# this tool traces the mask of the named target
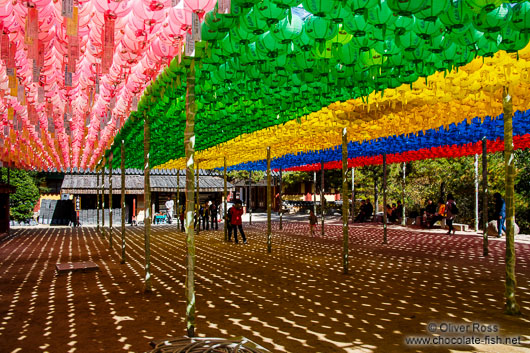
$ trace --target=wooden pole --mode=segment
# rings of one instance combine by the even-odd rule
[[[249,225],[252,225],[252,210],[251,204],[252,200],[251,195],[252,188],[251,190],[252,182],[252,171],[250,171],[249,173],[249,177],[248,196],[248,203],[249,221]]]
[[[279,174],[279,204],[280,202],[279,208],[280,212],[279,217],[279,229],[282,230],[283,230],[283,223],[282,196],[282,167],[280,167]]]
[[[351,174],[351,179],[352,185],[351,194],[352,202],[351,213],[352,223],[354,222],[355,214],[355,198],[356,200],[355,193],[355,169],[356,168],[352,167]]]
[[[180,170],[177,170],[177,182],[176,201],[176,208],[177,218],[176,222],[177,226],[177,230],[178,230],[180,226],[179,222],[180,222],[180,179]]]
[[[223,209],[224,229],[224,237],[225,241],[228,241],[228,231],[227,210],[227,169],[226,156],[224,156],[224,168],[223,172],[224,182],[224,205]]]
[[[402,219],[401,224],[402,226],[406,226],[406,209],[405,196],[406,176],[406,164],[407,163],[403,162],[403,167],[402,190]],[[386,201],[385,199],[385,203],[384,207],[386,207]]]
[[[151,201],[150,178],[150,122],[147,113],[144,117],[144,191],[145,195],[144,206],[145,211],[144,224],[145,225],[144,230],[145,258],[145,273],[144,292],[151,292],[152,290],[151,282],[150,245],[151,223],[152,216],[151,213]]]
[[[103,159],[102,164],[103,168],[101,170],[101,183],[102,199],[101,203],[102,219],[102,228],[101,235],[104,239],[106,237],[105,226],[105,175],[105,167],[106,169],[105,163],[106,165],[105,159]]]
[[[474,223],[475,232],[479,233],[479,169],[478,154],[474,154],[474,167],[475,189],[475,225]]]
[[[195,173],[196,181],[196,198],[195,202],[197,222],[197,236],[200,232],[200,227],[201,223],[200,214],[200,205],[199,184],[199,173],[200,175],[199,166],[199,162],[197,159],[196,164],[196,175]]]
[[[487,138],[484,136],[482,140],[482,178],[483,200],[483,208],[482,212],[483,222],[483,256],[489,256],[488,235],[488,176],[487,145]]]
[[[324,236],[324,188],[324,163],[325,162],[321,161],[321,188],[320,193],[321,213],[321,235]]]
[[[271,193],[271,166],[270,151],[270,147],[267,147],[267,250],[270,254],[272,250],[272,240],[271,217],[271,206],[272,202]]]
[[[313,199],[314,203],[313,208],[314,214],[317,215],[316,197],[317,188],[317,184],[316,169],[313,173],[314,188]]]
[[[121,198],[121,253],[122,257],[121,259],[121,263],[124,264],[126,260],[125,253],[125,185],[126,181],[125,174],[125,147],[124,140],[121,140]]]
[[[112,182],[113,168],[113,153],[111,150],[110,154],[109,163],[109,248],[112,248],[113,234],[113,215],[112,210],[113,204],[112,206],[113,186]]]
[[[194,61],[192,61],[190,67],[187,71],[186,116],[185,137],[186,171],[186,217],[185,222],[187,247],[186,266],[186,283],[185,287],[186,295],[186,324],[188,337],[194,337],[195,323],[195,296],[194,281],[195,259],[194,229],[193,225],[194,197],[194,171],[195,133],[194,128],[196,111],[197,109],[195,101],[195,76]]]
[[[342,228],[343,232],[343,273],[348,275],[349,261],[348,255],[349,253],[348,220],[349,218],[348,212],[349,208],[348,199],[348,187],[347,174],[348,170],[347,163],[348,152],[347,147],[348,140],[347,139],[347,129],[343,127],[342,136],[342,198],[343,202],[342,207],[342,218],[343,224]]]
[[[512,119],[513,111],[512,100],[507,87],[503,87],[503,101],[504,123],[504,147],[505,169],[505,192],[506,214],[506,253],[505,258],[506,270],[505,295],[506,299],[505,308],[505,312],[510,315],[520,314],[520,309],[515,296],[516,283],[515,266],[516,258],[514,242],[515,215],[514,202],[514,180],[515,174],[513,150],[513,130]]]
[[[387,244],[387,212],[386,208],[387,200],[387,170],[386,157],[386,153],[383,153],[383,225],[384,235],[383,244]]]
[[[100,232],[100,219],[99,215],[100,209],[100,176],[96,167],[96,211],[97,209],[96,218],[97,222],[96,229],[97,234],[101,233]]]

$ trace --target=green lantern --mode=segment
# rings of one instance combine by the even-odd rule
[[[500,33],[502,40],[499,45],[499,49],[504,50],[508,52],[516,52],[525,48],[529,41],[530,37],[530,33],[523,33],[515,31],[511,26],[507,26],[502,29]]]
[[[401,49],[396,44],[394,40],[389,38],[390,39],[382,40],[384,41],[379,41],[375,44],[374,48],[377,52],[386,57],[394,55],[400,52]]]
[[[484,34],[481,32],[475,29],[473,25],[469,24],[460,28],[453,28],[449,35],[450,39],[455,43],[464,46],[474,46],[478,41]]]
[[[256,3],[260,2],[262,0],[232,0],[233,4],[232,6],[236,5],[241,7],[241,8],[245,9],[253,7]]]
[[[285,18],[281,20],[273,26],[272,26],[270,31],[273,37],[280,43],[287,44],[291,42],[300,36],[302,32],[303,28],[303,22],[299,16],[293,15],[291,19]]]
[[[363,36],[370,32],[374,32],[374,26],[366,20],[365,16],[361,15],[352,15],[345,18],[343,24],[343,28],[349,33],[355,36]]]
[[[340,62],[344,65],[348,66],[352,66],[359,62],[359,58],[360,54],[359,52],[359,48],[354,45],[350,42],[340,48],[338,54]]]
[[[416,13],[415,14],[416,19],[420,19],[428,21],[436,21],[440,15],[444,13],[448,6],[450,1],[442,0],[428,0],[424,1],[425,5],[424,9]]]
[[[473,60],[475,56],[475,49],[468,46],[463,46],[457,48],[456,54],[453,60],[457,67],[458,66],[463,66],[467,64]]]
[[[514,6],[512,10],[513,10],[512,23],[513,28],[523,33],[530,33],[530,1],[525,1]]]
[[[241,62],[245,61],[250,63],[259,64],[257,65],[262,64],[268,60],[268,57],[261,52],[262,51],[257,50],[257,44],[255,43],[250,43],[246,48],[246,53],[239,58]]]
[[[237,24],[237,18],[219,14],[213,11],[211,11],[206,14],[204,19],[204,23],[208,25],[208,28],[217,30],[221,32],[228,32],[231,28]]]
[[[325,49],[325,42],[331,39],[337,35],[338,31],[338,25],[322,17],[315,16],[311,16],[308,20],[305,21],[304,28],[304,32],[312,39],[317,43],[318,50],[322,53]]]
[[[442,34],[435,37],[432,37],[425,41],[425,46],[430,52],[435,53],[440,53],[453,43],[452,42],[446,34]]]
[[[463,0],[457,0],[451,1],[445,12],[439,15],[440,21],[449,29],[460,28],[467,24],[471,21],[473,13],[470,8]]]
[[[431,54],[428,50],[423,47],[418,47],[412,50],[406,50],[403,54],[406,60],[415,64],[418,64],[422,62],[427,59],[430,55]]]
[[[298,48],[303,51],[307,51],[311,50],[314,44],[314,40],[306,33],[306,30],[303,30],[300,36],[294,40],[294,45]]]
[[[344,7],[342,3],[343,2],[337,2],[335,6],[333,8],[328,14],[327,12],[325,17],[335,23],[339,24],[343,22],[346,17],[351,16],[351,13],[348,8]]]
[[[379,0],[348,0],[346,1],[346,5],[350,8],[353,13],[362,15],[367,13],[368,9],[372,8],[376,6],[379,6]]]
[[[232,57],[236,57],[241,56],[241,49],[242,49],[238,42],[231,40],[233,39],[229,36],[228,36],[220,42],[220,47],[224,55],[226,55]]]
[[[237,42],[242,45],[246,45],[257,40],[258,36],[251,31],[247,30],[244,26],[235,26],[230,29],[230,36],[232,40]]]
[[[285,18],[286,14],[285,8],[279,6],[271,0],[263,0],[256,4],[253,9],[257,14],[261,18],[266,21],[266,23],[270,26],[276,23],[281,19]]]
[[[293,7],[297,7],[302,1],[300,0],[273,0],[274,3],[280,7],[287,9],[289,9]]]
[[[371,50],[363,52],[360,55],[360,61],[363,66],[366,67],[382,66],[386,59],[384,56],[373,49],[371,49]]]
[[[394,33],[396,36],[400,36],[412,30],[413,29],[415,20],[414,17],[409,17],[399,15],[395,20],[393,24],[394,28]]]
[[[476,29],[486,33],[498,32],[507,25],[510,21],[512,17],[512,9],[511,5],[507,4],[502,4],[490,11],[486,11],[484,7],[480,12],[473,17],[473,23]]]
[[[403,48],[403,49],[411,51],[417,48],[422,45],[422,41],[420,37],[414,32],[413,31],[409,31],[404,34],[405,35],[399,36],[401,37],[396,37],[396,41],[399,47]],[[397,39],[399,38],[399,42]]]
[[[437,18],[435,21],[431,21],[416,19],[413,30],[423,39],[426,40],[430,39],[431,37],[435,37],[441,34],[444,30],[442,23]]]
[[[227,36],[227,32],[222,32],[217,29],[210,28],[208,24],[204,22],[201,27],[201,39],[205,41],[211,42],[215,42],[216,41],[221,40]]]
[[[316,60],[313,53],[312,52],[304,51],[300,55],[296,57],[296,63],[299,68],[305,72],[309,72],[313,71],[313,69],[316,63]]]
[[[270,58],[274,58],[281,54],[285,54],[287,50],[287,46],[278,42],[271,34],[270,32],[267,32],[261,35],[256,43],[256,49],[266,56]]]
[[[246,15],[242,16],[240,24],[245,30],[254,34],[259,35],[265,33],[268,29],[268,25],[265,19],[259,16],[255,10],[251,9]]]
[[[503,1],[501,0],[466,0],[467,5],[475,12],[478,13],[482,10],[485,9],[486,11],[490,11],[499,6]]]
[[[499,49],[499,44],[501,43],[502,39],[501,35],[497,33],[490,34],[486,34],[482,37],[481,37],[477,43],[477,55],[485,57],[492,57]]]
[[[338,2],[337,0],[303,0],[302,5],[305,10],[317,16],[321,17],[325,17],[327,13],[331,13],[334,7],[337,6]]]
[[[423,0],[388,0],[388,4],[389,8],[399,15],[406,16],[410,16],[422,10],[426,7],[426,2]]]
[[[368,22],[374,25],[376,29],[380,31],[380,35],[377,36],[378,40],[382,40],[386,39],[387,33],[395,29],[394,24],[397,17],[388,6],[387,0],[381,0],[381,5],[375,6],[368,8],[367,16]]]

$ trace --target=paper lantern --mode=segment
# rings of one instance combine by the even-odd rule
[[[346,2],[346,6],[350,8],[353,13],[362,15],[367,13],[368,9],[373,8],[380,5],[379,0],[347,0]]]
[[[428,40],[432,37],[435,37],[441,34],[444,30],[442,23],[437,19],[433,21],[422,20],[416,19],[413,30],[424,40]]]
[[[358,47],[357,47],[350,42],[340,48],[338,54],[341,63],[346,66],[351,66],[356,64],[359,60],[359,56],[360,56]]]
[[[333,38],[338,32],[338,26],[330,21],[321,17],[316,16],[312,16],[305,22],[304,27],[304,32],[311,38],[318,43],[322,43]]]
[[[451,1],[445,12],[441,13],[439,17],[440,21],[448,27],[449,29],[462,27],[470,21],[472,17],[473,13],[470,8],[466,5],[465,0],[454,0],[456,1]]]
[[[382,31],[382,36],[380,40],[384,40],[386,36],[386,29],[392,27],[397,17],[392,11],[388,6],[387,0],[381,0],[380,5],[368,8],[367,17],[369,22]]]
[[[296,7],[303,1],[299,0],[273,0],[274,3],[280,7],[287,9],[294,8],[292,7]]]
[[[244,9],[252,8],[256,3],[260,2],[260,0],[232,0],[232,3],[239,6]]]
[[[523,33],[517,32],[510,26],[506,26],[501,30],[500,35],[502,37],[502,41],[499,45],[499,49],[504,50],[508,52],[516,52],[525,48],[528,43],[530,39],[530,33]]]
[[[374,26],[366,20],[365,15],[355,15],[345,18],[343,24],[343,28],[349,33],[355,36],[363,36],[370,32],[374,32]]]
[[[243,26],[233,26],[230,30],[230,36],[232,40],[236,41],[242,45],[246,45],[257,40],[258,36],[258,35],[249,30]]]
[[[256,4],[253,9],[259,17],[266,21],[266,23],[270,26],[276,23],[280,20],[285,17],[286,13],[285,8],[281,7],[276,4],[271,0],[264,0]]]
[[[285,18],[281,20],[273,26],[271,28],[271,33],[274,38],[279,42],[285,44],[289,43],[300,36],[302,32],[303,28],[303,22],[300,17],[295,14],[294,13],[291,19]]]
[[[287,46],[278,42],[271,34],[270,32],[266,32],[258,38],[258,40],[256,43],[256,49],[264,54],[270,58],[274,58],[281,54],[286,54]]]
[[[437,20],[440,15],[444,13],[449,5],[450,1],[428,0],[429,1],[424,1],[425,5],[424,9],[414,14],[417,19],[421,19],[427,21],[431,21],[433,22]]]
[[[512,18],[512,24],[513,28],[521,32],[522,33],[526,33],[530,32],[530,2],[526,1],[515,5],[512,10],[513,15]]]
[[[303,0],[302,5],[304,9],[319,17],[325,17],[327,13],[332,12],[333,8],[337,6],[338,2],[337,0]]]
[[[455,26],[449,34],[449,38],[454,42],[460,45],[466,46],[475,45],[479,39],[483,36],[483,32],[477,30],[470,24],[466,24],[468,25],[457,28]]]
[[[488,35],[485,35],[478,40],[477,45],[477,49],[478,47],[477,53],[479,56],[488,57],[492,57],[499,49],[498,47],[502,40],[501,34],[492,34]]]
[[[502,0],[465,0],[466,4],[477,13],[484,9],[487,11],[490,11],[499,6],[502,2]]]
[[[255,10],[251,9],[247,14],[241,17],[240,25],[247,31],[257,35],[260,35],[264,33],[268,30],[268,25],[265,19],[259,16]]]
[[[414,17],[400,16],[397,16],[393,24],[394,32],[395,36],[397,37],[402,35],[412,30],[414,26],[415,19]]]
[[[400,15],[405,16],[409,16],[421,11],[426,7],[426,2],[423,0],[388,0],[388,5],[391,10]]]
[[[498,32],[510,22],[512,15],[512,9],[511,5],[507,4],[502,4],[492,10],[488,11],[484,8],[477,14],[473,18],[473,23],[476,29],[483,32],[489,33],[494,32]]]

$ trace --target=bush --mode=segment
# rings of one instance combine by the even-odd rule
[[[10,214],[11,218],[18,222],[21,222],[33,217],[33,211],[35,206],[39,199],[39,191],[34,179],[27,171],[21,170],[10,170],[10,184],[16,188],[16,192],[10,196]],[[7,169],[2,168],[2,182],[7,183]]]

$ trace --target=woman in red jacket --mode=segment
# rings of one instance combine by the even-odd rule
[[[248,243],[247,242],[242,226],[242,218],[243,212],[242,205],[240,200],[239,200],[235,202],[235,207],[232,209],[231,222],[232,229],[234,233],[235,243],[238,243],[237,233],[237,229],[239,229],[244,244]]]

